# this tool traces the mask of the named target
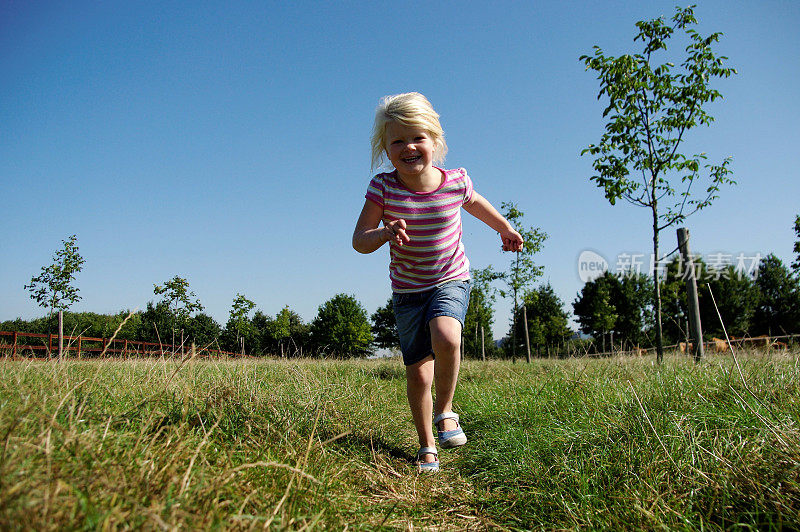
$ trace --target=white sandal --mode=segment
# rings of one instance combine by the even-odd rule
[[[438,472],[439,468],[438,453],[436,447],[421,447],[416,454],[416,459],[420,472]],[[426,462],[422,461],[422,456],[428,454],[434,455],[435,460],[431,462]]]
[[[434,418],[434,423],[437,427],[439,443],[442,448],[452,448],[464,445],[467,441],[467,438],[459,422],[459,415],[453,412],[446,412],[438,415]],[[438,423],[446,419],[453,419],[457,425],[456,429],[446,431],[438,430]]]

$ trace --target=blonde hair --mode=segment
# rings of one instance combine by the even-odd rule
[[[383,97],[376,110],[373,131],[371,139],[372,155],[372,169],[379,167],[386,161],[386,127],[389,122],[397,122],[407,126],[419,127],[425,130],[430,134],[435,146],[434,151],[433,162],[440,163],[444,161],[447,151],[447,147],[444,136],[444,132],[439,121],[439,116],[425,96],[417,92],[397,94]]]

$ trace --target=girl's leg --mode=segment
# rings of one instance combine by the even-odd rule
[[[460,351],[462,326],[458,320],[449,316],[441,316],[431,319],[430,324],[432,346],[435,356],[434,365],[436,395],[435,414],[452,411],[452,404],[460,367]],[[439,424],[439,430],[451,430],[457,427],[456,422],[452,419],[444,419]]]
[[[420,447],[435,447],[435,441],[431,424],[433,412],[433,404],[431,391],[434,375],[434,360],[429,356],[419,362],[406,366],[407,386],[407,395],[415,427],[418,434]],[[435,460],[432,455],[426,454],[421,459],[426,462]]]

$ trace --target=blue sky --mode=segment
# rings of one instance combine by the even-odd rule
[[[386,248],[366,257],[351,250],[350,239],[370,175],[369,137],[374,108],[383,95],[415,90],[426,94],[440,114],[450,149],[446,166],[467,168],[478,191],[495,204],[514,200],[532,224],[551,235],[537,259],[545,268],[544,276],[569,307],[582,285],[577,269],[578,255],[587,248],[603,255],[613,268],[620,254],[641,254],[649,260],[651,232],[648,211],[620,203],[612,208],[591,181],[591,160],[578,154],[604,131],[598,81],[577,59],[597,44],[613,55],[633,51],[634,22],[674,13],[675,3],[662,1],[434,2],[413,9],[385,2],[0,2],[0,177],[3,193],[3,237],[0,243],[0,320],[43,314],[23,288],[69,235],[75,234],[86,263],[76,282],[84,299],[72,309],[103,312],[140,308],[155,298],[152,286],[178,275],[186,278],[210,315],[224,324],[235,294],[242,293],[271,315],[287,304],[309,322],[323,302],[338,293],[354,294],[371,314],[389,295]],[[737,185],[723,191],[713,207],[688,219],[694,252],[752,256],[773,253],[788,263],[792,258],[794,217],[800,212],[800,151],[797,147],[800,68],[800,3],[792,1],[698,1],[699,32],[724,32],[717,49],[740,73],[715,85],[725,97],[708,108],[717,120],[711,128],[692,130],[684,151],[705,151],[713,163],[730,155]],[[465,214],[464,239],[473,267],[505,268],[512,257],[499,251],[499,240],[491,230]],[[498,301],[495,337],[506,332],[510,304]],[[675,248],[675,231],[662,233],[663,252]]]

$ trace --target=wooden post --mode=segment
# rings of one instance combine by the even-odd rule
[[[481,326],[481,357],[482,361],[486,361],[485,352],[485,341],[484,328],[485,327]]]
[[[513,312],[512,317],[512,363],[515,364],[516,362],[516,318],[517,305],[516,296],[516,291],[515,296]]]
[[[689,318],[692,338],[694,342],[694,361],[699,363],[704,354],[704,350],[700,317],[695,270],[691,255],[689,244],[689,231],[685,228],[677,228],[677,238],[683,261],[685,268],[687,296],[689,311]]]
[[[474,355],[477,360],[478,356],[478,332],[479,326],[477,322],[476,321],[475,330],[475,338],[474,347],[476,350],[474,354]]]
[[[58,317],[58,344],[59,362],[62,362],[64,353],[63,352],[63,310],[59,310]]]
[[[688,316],[685,320],[685,331],[684,338],[687,351],[690,344],[690,333],[691,329]]]
[[[526,353],[526,359],[527,363],[531,364],[531,355],[529,333],[527,319],[527,314],[525,301],[523,301],[523,308],[522,306],[523,313],[524,331],[525,335]]]
[[[16,359],[17,349],[18,336],[18,332],[14,330],[13,335],[13,343],[12,356],[15,360]]]
[[[78,337],[77,350],[77,358],[81,359],[81,348],[82,340],[81,336]]]

